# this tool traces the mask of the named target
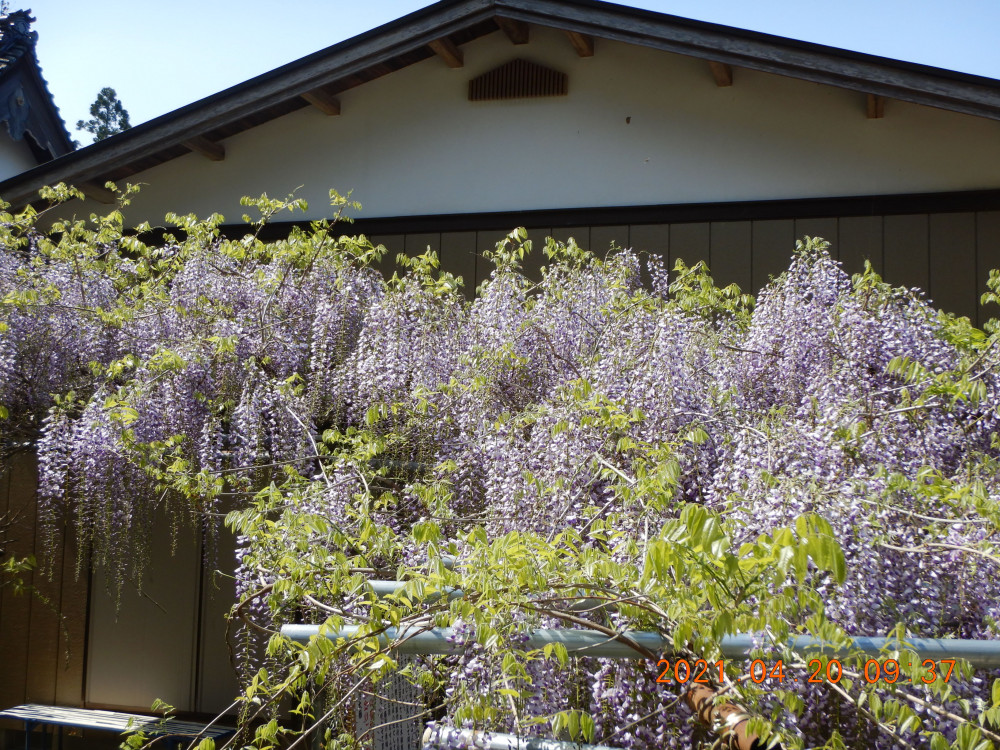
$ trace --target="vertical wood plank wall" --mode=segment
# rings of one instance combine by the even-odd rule
[[[113,585],[98,569],[93,575],[87,648],[86,702],[90,705],[120,707],[144,712],[158,698],[182,710],[190,710],[194,702],[194,665],[197,652],[201,561],[200,546],[191,532],[182,529],[176,542],[171,537],[169,520],[164,512],[154,525],[164,530],[153,535],[148,568],[144,573],[140,589],[132,582],[123,585],[118,603]]]
[[[25,702],[78,705],[83,701],[85,642],[89,583],[86,574],[76,577],[76,548],[74,534],[60,534],[55,541],[57,552],[50,566],[46,566],[37,516],[36,487],[37,470],[34,454],[26,452],[14,457],[9,470],[0,477],[0,512],[14,521],[7,531],[9,541],[3,557],[35,555],[40,565],[25,581],[37,589],[37,595],[24,594],[16,595],[11,586],[3,587],[0,601],[0,706],[5,707]]]
[[[38,593],[16,595],[10,586],[0,589],[0,709],[23,703],[104,707],[147,711],[154,698],[163,698],[181,710],[214,714],[228,706],[236,695],[237,681],[229,660],[225,617],[235,598],[231,576],[217,575],[204,564],[199,543],[189,535],[174,546],[166,533],[156,538],[142,596],[126,587],[119,609],[107,591],[100,573],[76,575],[76,541],[73,532],[58,535],[54,559],[46,566],[36,498],[37,464],[32,452],[15,455],[9,470],[0,475],[0,515],[14,520],[4,535],[8,541],[3,557],[35,555],[40,565],[26,580]],[[216,565],[232,574],[235,538],[226,530],[220,536]],[[16,721],[0,728],[20,729]]]
[[[700,260],[707,262],[718,284],[734,283],[755,292],[788,266],[796,240],[806,235],[823,237],[832,243],[832,252],[850,274],[863,270],[866,259],[891,284],[921,288],[936,305],[981,324],[990,315],[978,304],[991,268],[1000,268],[1000,211],[979,212],[698,222],[690,223],[563,227],[527,227],[536,250],[526,264],[528,274],[535,277],[544,260],[540,250],[548,234],[564,241],[573,236],[579,245],[600,253],[613,245],[662,255],[671,267],[678,258],[690,265]],[[429,246],[440,252],[443,267],[464,277],[468,294],[487,278],[493,266],[482,258],[482,250],[492,249],[508,230],[375,235],[371,239],[389,248],[383,268],[392,270],[396,253],[420,253]]]

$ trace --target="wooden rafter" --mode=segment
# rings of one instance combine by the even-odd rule
[[[463,52],[447,37],[442,38],[429,42],[428,46],[451,68],[461,68],[464,64]]]
[[[885,97],[868,93],[867,98],[867,105],[866,107],[868,119],[880,119],[884,117],[885,101]]]
[[[223,144],[210,140],[203,136],[195,136],[182,142],[183,145],[191,150],[200,154],[206,158],[213,161],[222,161],[225,157],[225,149]]]
[[[527,23],[513,19],[500,16],[495,16],[496,23],[508,38],[514,45],[520,45],[529,43],[530,26]]]
[[[92,182],[81,182],[75,186],[87,197],[97,202],[104,204],[112,204],[116,202],[117,198],[116,194],[102,185]]]
[[[340,100],[322,88],[318,88],[301,94],[301,98],[329,116],[336,116],[341,114],[341,105]]]
[[[731,66],[727,64],[714,61],[710,61],[709,64],[712,74],[718,87],[727,87],[733,85],[733,70]]]
[[[594,38],[591,36],[571,31],[566,31],[567,35],[570,41],[577,53],[579,57],[592,57],[594,54]]]

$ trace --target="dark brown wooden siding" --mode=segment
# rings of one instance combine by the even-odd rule
[[[613,246],[660,254],[671,267],[679,258],[690,264],[707,261],[718,284],[735,284],[755,292],[787,267],[793,254],[795,240],[807,235],[825,238],[832,243],[832,253],[850,274],[862,271],[866,260],[892,284],[921,288],[937,306],[968,317],[980,326],[990,314],[978,304],[991,268],[1000,268],[1000,211],[971,211],[961,212],[697,222],[561,227],[527,227],[535,249],[525,266],[530,276],[537,276],[544,259],[541,249],[548,234],[564,241],[572,237],[582,246],[602,254]],[[442,267],[463,276],[469,294],[488,276],[493,266],[482,258],[482,250],[492,249],[510,229],[375,235],[371,239],[384,244],[390,250],[383,268],[389,270],[397,252],[422,253],[428,245],[441,253]]]
[[[103,583],[92,586],[90,573],[76,574],[77,555],[75,533],[58,535],[54,557],[46,561],[37,509],[37,466],[33,453],[15,455],[9,470],[0,475],[0,514],[14,521],[7,529],[4,557],[35,555],[40,565],[27,579],[35,592],[16,595],[10,585],[0,591],[0,709],[26,702],[148,711],[153,697],[175,698],[177,710],[213,715],[228,706],[238,690],[226,638],[226,615],[234,600],[232,580],[234,537],[223,530],[212,565],[205,564],[199,541],[188,537],[175,546],[165,535],[152,551],[151,569],[140,597],[130,586],[123,592],[121,610],[117,610]],[[183,648],[165,647],[163,633],[190,632],[190,643]],[[179,695],[168,695],[167,687],[184,686]],[[20,730],[20,724],[5,722],[0,729]],[[216,567],[228,572],[219,576]]]
[[[37,522],[36,480],[37,474],[34,454],[25,452],[14,457],[10,469],[0,477],[0,511],[13,521],[7,532],[9,541],[3,557],[35,555],[40,566],[26,579],[36,592],[16,594],[11,586],[5,586],[0,595],[0,680],[0,706],[5,707],[25,702],[79,705],[83,699],[87,604],[89,584],[86,574],[77,579],[75,536],[61,533],[56,540],[56,554],[52,560],[44,560],[40,528]]]

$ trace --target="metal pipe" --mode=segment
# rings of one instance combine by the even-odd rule
[[[555,609],[563,609],[571,611],[581,611],[594,610],[608,605],[609,601],[601,599],[581,597],[579,598],[566,598],[566,604]],[[396,593],[405,586],[406,581],[382,580],[369,580],[376,596],[383,597]],[[465,595],[461,589],[453,588],[446,588],[449,600],[460,598]],[[423,601],[430,602],[436,601],[441,598],[441,592],[435,592],[423,598]]]
[[[429,728],[425,730],[422,740],[422,750],[442,749],[449,750],[456,748],[475,748],[475,750],[617,750],[608,746],[585,744],[573,741],[566,741],[538,738],[523,738],[510,734],[444,727]]]
[[[821,653],[830,657],[843,657],[859,651],[874,657],[885,657],[885,650],[896,650],[900,646],[916,652],[922,659],[962,659],[979,668],[1000,668],[1000,640],[911,638],[901,643],[894,638],[863,636],[852,638],[850,648],[838,649],[809,636],[793,636],[789,642],[790,647],[799,652]],[[625,643],[611,639],[604,633],[594,630],[536,629],[522,646],[527,649],[537,649],[551,643],[561,643],[573,655],[609,658],[642,658],[637,651]],[[377,637],[382,646],[392,645],[399,653],[418,654],[449,654],[464,651],[467,645],[457,642],[453,628],[434,628],[427,630],[411,627],[402,629],[389,628]],[[673,653],[672,641],[659,633],[644,631],[625,631],[621,635],[653,653]],[[724,637],[721,642],[722,657],[741,660],[749,655],[756,645],[752,635],[741,634]],[[307,642],[311,636],[318,634],[320,625],[297,625],[282,626],[281,633],[296,642]],[[357,638],[359,625],[347,625],[339,630],[326,633],[331,640]]]
[[[531,633],[523,647],[529,649],[541,648],[550,643],[563,643],[569,652],[581,655],[617,658],[639,658],[635,650],[620,642],[609,640],[608,635],[592,630],[538,629]],[[466,649],[465,644],[454,642],[456,634],[453,628],[432,628],[428,630],[412,627],[400,629],[390,627],[377,637],[382,646],[392,645],[399,653],[416,654],[445,654],[458,653]],[[653,651],[662,651],[668,641],[657,633],[630,631],[625,635]],[[281,628],[282,634],[295,641],[307,642],[311,636],[318,634],[320,625],[286,625]],[[331,640],[356,638],[359,629],[358,625],[347,625],[338,630],[326,634]]]

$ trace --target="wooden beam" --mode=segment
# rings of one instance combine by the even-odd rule
[[[709,61],[709,65],[713,76],[718,87],[727,87],[733,85],[733,71],[731,66],[727,64],[714,61]]]
[[[301,98],[314,106],[323,112],[328,116],[336,116],[341,114],[341,105],[339,99],[335,97],[322,88],[318,88],[301,94]]]
[[[594,38],[591,36],[571,31],[566,31],[570,41],[577,53],[581,57],[592,57],[594,54]]]
[[[196,136],[183,141],[182,145],[212,161],[222,161],[225,157],[225,149],[222,143],[212,141],[203,136]]]
[[[452,68],[461,68],[464,64],[463,52],[447,37],[444,37],[439,39],[429,42],[428,46]]]
[[[501,16],[496,16],[495,21],[499,27],[514,45],[522,45],[529,43],[529,25],[524,22]]]
[[[92,182],[81,182],[75,186],[87,197],[97,202],[104,204],[114,204],[117,200],[117,195],[112,191],[99,184]]]
[[[867,94],[867,119],[880,119],[884,117],[885,101],[885,97],[872,94]]]

